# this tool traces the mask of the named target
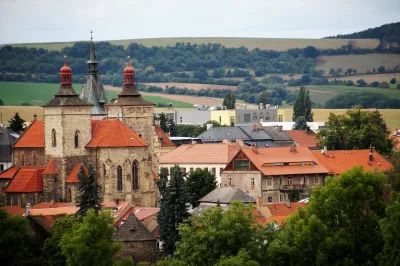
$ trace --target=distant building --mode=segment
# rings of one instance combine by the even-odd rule
[[[174,110],[174,120],[175,124],[180,125],[178,124],[197,125],[202,125],[211,120],[211,111],[205,110],[181,110],[178,109]]]
[[[13,162],[12,156],[12,152],[13,146],[17,139],[18,135],[6,127],[0,124],[0,173],[12,166]]]
[[[269,108],[265,109],[244,109],[236,110],[236,118],[235,125],[251,125],[255,123],[272,122],[277,121],[277,117],[278,109],[276,108]]]
[[[203,142],[200,138],[186,137],[169,137],[172,142],[178,147],[181,145],[186,144],[203,144]]]

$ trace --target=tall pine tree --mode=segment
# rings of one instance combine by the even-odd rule
[[[161,197],[164,197],[166,188],[168,181],[168,168],[164,167],[162,167],[161,166],[159,175],[160,179],[156,181],[156,184],[158,187]]]
[[[160,210],[157,216],[157,220],[159,225],[160,236],[160,240],[164,242],[163,247],[164,253],[171,256],[174,252],[176,247],[176,242],[180,240],[178,229],[179,224],[183,223],[183,221],[189,217],[189,213],[187,211],[187,197],[184,188],[185,183],[184,178],[185,175],[179,166],[176,165],[170,169],[170,180],[165,190],[165,194],[160,201]]]
[[[20,132],[24,130],[25,129],[24,122],[25,124],[25,120],[20,117],[18,112],[16,113],[15,113],[14,117],[9,120],[9,128],[14,131],[16,132]]]
[[[83,163],[78,174],[79,183],[78,184],[78,191],[76,201],[79,208],[78,213],[77,211],[78,216],[86,216],[88,210],[93,208],[97,215],[101,209],[101,203],[102,199],[101,194],[101,187],[98,183],[95,172],[93,166],[89,162],[87,170]]]
[[[299,93],[297,94],[295,102],[293,108],[293,116],[292,121],[296,121],[297,118],[301,116],[305,117],[305,118],[307,122],[312,122],[313,120],[312,105],[310,98],[309,90],[307,89],[303,86],[301,86],[300,89]]]

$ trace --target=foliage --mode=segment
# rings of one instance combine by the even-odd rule
[[[159,177],[160,179],[156,181],[156,185],[158,186],[160,193],[161,196],[164,197],[168,181],[168,168],[164,167],[161,167],[160,170]]]
[[[191,125],[181,124],[177,125],[179,136],[186,137],[196,137],[198,136],[207,130],[207,124],[212,124],[213,127],[219,127],[223,126],[216,121],[214,120],[210,120],[208,121],[202,125]]]
[[[378,152],[385,154],[391,153],[393,146],[393,142],[388,137],[389,132],[380,112],[378,111],[369,111],[361,110],[361,106],[357,106],[352,109],[347,111],[345,115],[336,115],[333,113],[329,114],[328,121],[324,124],[328,127],[318,132],[317,137],[321,140],[320,145],[322,146],[326,146],[330,149],[337,150],[362,149],[368,149],[372,144]]]
[[[400,97],[391,97],[383,94],[368,92],[350,92],[346,93],[340,94],[328,100],[325,104],[325,108],[332,109],[340,109],[351,108],[357,105],[359,105],[365,108],[391,109],[400,109]]]
[[[229,94],[225,95],[225,97],[223,101],[223,106],[226,106],[228,110],[234,110],[235,108],[236,101],[236,97],[234,93]]]
[[[178,136],[179,134],[179,130],[173,119],[170,116],[167,120],[167,131],[164,132],[168,132],[171,136]]]
[[[160,127],[163,132],[168,132],[167,120],[167,116],[162,111],[161,115],[160,113],[158,118],[160,126]]]
[[[366,87],[367,85],[367,83],[362,79],[360,79],[355,82],[357,83],[359,87]]]
[[[114,232],[113,219],[111,213],[102,211],[98,216],[95,211],[92,209],[87,211],[87,216],[83,217],[83,222],[74,225],[71,231],[66,232],[62,237],[60,244],[61,249],[66,258],[67,265],[72,266],[83,265],[101,265],[108,266],[113,264],[113,258],[120,249],[122,244],[112,241],[112,236]]]
[[[217,185],[216,178],[213,174],[206,169],[197,169],[190,173],[186,180],[185,185],[185,191],[187,194],[188,199],[193,208],[197,207],[198,205],[197,201],[215,189]]]
[[[14,117],[9,120],[9,128],[14,131],[16,132],[20,132],[24,130],[25,129],[24,122],[25,124],[25,120],[20,117],[18,112],[16,113],[15,113]]]
[[[88,168],[87,175],[85,168],[82,163],[80,169],[78,176],[79,181],[77,189],[77,196],[76,201],[79,208],[77,215],[81,216],[85,216],[88,210],[93,209],[97,215],[101,209],[101,204],[102,198],[101,191],[101,187],[98,183],[97,177],[96,176],[95,171],[91,163],[89,163]]]
[[[390,84],[396,84],[397,81],[396,78],[392,78],[390,81]]]
[[[298,202],[300,200],[300,196],[299,191],[295,188],[292,190],[291,191],[289,195],[289,198],[290,202]]]
[[[299,92],[296,97],[293,108],[293,121],[297,121],[295,120],[300,116],[301,116],[305,117],[306,121],[311,122],[313,121],[312,104],[310,97],[309,90],[301,85]]]
[[[175,249],[175,244],[180,238],[178,231],[179,224],[183,223],[185,219],[189,217],[189,213],[187,211],[187,197],[184,190],[185,182],[184,177],[185,175],[179,166],[176,165],[170,168],[170,179],[165,190],[165,194],[160,201],[160,210],[157,216],[157,221],[159,226],[160,240],[164,242],[163,249],[166,255],[170,255],[174,253]]]
[[[250,255],[243,249],[240,249],[237,255],[228,257],[226,258],[221,258],[219,262],[216,264],[214,265],[219,266],[259,266],[260,264],[256,261],[251,259]]]
[[[0,98],[0,106],[4,106],[4,102],[3,99]]]
[[[308,126],[307,127],[307,122],[304,116],[300,116],[296,118],[295,123],[293,127],[294,130],[307,130]]]

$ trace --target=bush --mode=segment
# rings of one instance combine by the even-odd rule
[[[395,84],[397,82],[396,78],[392,78],[390,81],[390,84]]]
[[[379,87],[379,82],[375,81],[371,83],[370,86],[373,87]]]
[[[387,82],[383,82],[379,84],[379,88],[390,88],[390,86]]]

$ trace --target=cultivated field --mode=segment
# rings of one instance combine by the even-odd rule
[[[205,90],[209,89],[213,90],[218,89],[228,89],[234,92],[237,88],[237,86],[218,85],[208,84],[204,84],[184,83],[174,83],[170,82],[172,83],[141,83],[141,84],[150,86],[154,86],[161,87],[165,90],[167,86],[170,87],[174,86],[178,88],[185,88],[192,89],[196,91],[199,91],[203,89]]]
[[[335,79],[340,80],[351,80],[355,82],[360,79],[363,79],[365,82],[370,83],[375,81],[382,82],[389,82],[392,78],[396,78],[397,81],[400,81],[400,73],[386,73],[382,74],[376,74],[364,75],[350,76],[334,78],[329,78],[329,81],[331,81]]]
[[[59,84],[51,83],[31,83],[9,82],[0,82],[0,98],[3,99],[5,105],[11,105],[15,106],[20,105],[23,103],[28,103],[34,106],[40,106],[45,104],[51,100],[59,89]],[[166,104],[171,103],[177,108],[190,108],[192,105],[184,102],[176,101],[164,98],[159,95],[154,96],[144,96],[144,100],[145,99],[156,104],[161,103]],[[118,92],[119,91],[107,90],[106,89],[109,99],[117,98]],[[80,93],[82,89],[82,84],[75,84],[74,88],[77,93]]]
[[[379,41],[374,39],[357,39],[353,40],[343,39],[303,39],[281,38],[246,38],[224,37],[179,37],[177,38],[158,38],[138,39],[116,40],[109,40],[110,44],[121,45],[127,47],[130,43],[135,42],[149,47],[154,46],[172,46],[179,42],[198,44],[219,43],[226,47],[238,48],[243,46],[251,50],[257,48],[265,50],[272,50],[283,51],[294,48],[304,48],[308,46],[313,46],[320,49],[335,49],[347,44],[350,40],[355,46],[362,48],[375,48],[379,45]],[[54,43],[37,43],[15,44],[11,44],[12,46],[19,47],[27,47],[42,48],[50,50],[60,50],[64,47],[71,46],[76,42],[56,42]]]
[[[330,69],[332,68],[336,69],[341,68],[345,71],[349,68],[356,69],[360,74],[368,72],[368,69],[371,73],[374,67],[377,70],[380,66],[384,66],[387,68],[392,68],[400,64],[400,54],[367,54],[363,55],[353,55],[331,56],[322,56],[318,57],[317,61],[319,65],[318,68],[325,71],[325,75],[328,74]]]
[[[310,92],[310,97],[312,102],[317,103],[323,105],[330,99],[340,94],[340,92],[334,91],[326,91],[315,89],[311,89],[308,85],[307,87]],[[293,91],[299,91],[300,87],[288,87],[288,90]]]
[[[313,90],[329,92],[344,93],[351,92],[366,92],[379,93],[384,95],[391,96],[400,97],[400,90],[392,89],[384,89],[380,88],[364,87],[348,86],[326,85],[309,85],[306,87],[312,90]]]
[[[21,118],[28,122],[32,121],[34,118],[35,113],[37,115],[37,119],[42,120],[43,118],[43,108],[38,106],[0,106],[0,123],[3,124],[8,125],[9,123],[8,121],[14,116],[16,112],[18,112]]]

